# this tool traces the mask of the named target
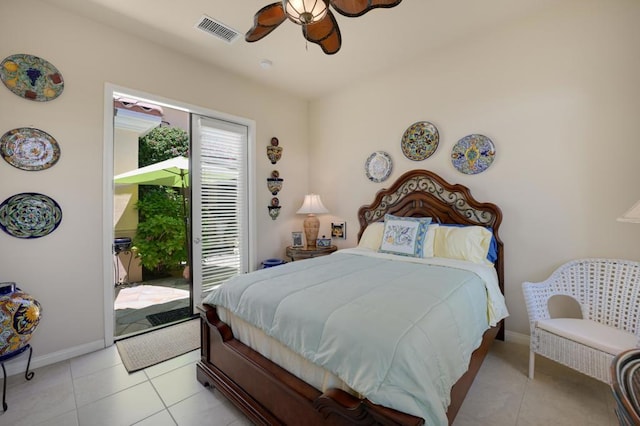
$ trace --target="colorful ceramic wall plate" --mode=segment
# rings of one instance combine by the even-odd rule
[[[19,128],[8,131],[0,139],[0,154],[4,160],[13,166],[22,170],[35,171],[44,170],[54,165],[58,160],[60,156],[60,149],[55,139],[50,135],[44,131],[33,128]]]
[[[6,87],[10,89],[13,93],[26,99],[37,101],[49,101],[58,97],[62,92],[64,88],[64,82],[61,74],[56,67],[47,61],[38,57],[26,54],[15,54],[5,58],[0,64],[0,78]]]
[[[490,139],[483,135],[475,134],[471,134],[460,139],[454,146],[452,150],[451,157],[452,162],[455,168],[461,172],[467,174],[475,174],[483,172],[493,163],[496,153],[494,145]]]
[[[0,204],[0,227],[7,233],[15,237],[24,239],[44,237],[54,231],[60,225],[62,218],[62,212],[60,207],[56,201],[45,195],[37,193],[21,193],[8,198]]]
[[[412,125],[404,132],[401,143],[402,150],[405,156],[411,160],[418,161],[423,160],[431,156],[437,149],[439,142],[439,136],[437,128],[429,122],[424,121],[422,122],[417,122]]]
[[[392,169],[392,160],[388,153],[381,151],[377,151],[370,155],[365,162],[365,172],[368,179],[374,182],[383,182],[390,176]]]

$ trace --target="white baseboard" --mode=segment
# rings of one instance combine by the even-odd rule
[[[530,336],[525,334],[520,333],[507,330],[505,332],[505,339],[506,341],[524,345],[529,346],[530,342]]]
[[[100,340],[69,348],[56,352],[40,356],[35,355],[38,349],[34,347],[34,355],[31,360],[29,368],[31,370],[53,364],[105,348],[105,344],[104,340]],[[29,349],[14,358],[5,362],[6,371],[8,376],[19,374],[24,374],[26,370],[28,361]]]

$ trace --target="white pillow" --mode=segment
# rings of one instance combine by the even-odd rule
[[[436,229],[434,244],[434,256],[471,261],[475,263],[491,265],[487,258],[489,248],[492,236],[491,232],[485,228],[480,226],[451,227],[447,226],[441,226]]]
[[[384,222],[375,222],[369,224],[365,229],[362,235],[358,244],[358,247],[364,248],[368,248],[374,250],[379,250],[382,240],[384,229]]]
[[[436,230],[439,226],[438,224],[430,224],[427,229],[427,233],[425,237],[424,243],[423,254],[422,258],[434,257],[434,245]]]
[[[428,226],[431,222],[431,218],[400,217],[388,214],[385,215],[384,230],[382,241],[379,251],[382,252],[414,257],[423,257],[425,237],[427,232]]]

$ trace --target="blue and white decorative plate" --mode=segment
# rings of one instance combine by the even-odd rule
[[[60,207],[56,201],[45,195],[37,193],[21,193],[8,198],[0,204],[0,227],[7,233],[17,238],[29,239],[42,237],[47,235],[54,231],[59,225],[62,219],[62,212]]]
[[[471,134],[460,139],[453,147],[451,155],[451,159],[454,167],[459,171],[466,174],[477,174],[483,172],[493,163],[496,152],[493,142],[486,136],[478,134]]]
[[[439,142],[439,134],[437,128],[430,122],[423,121],[412,124],[404,133],[401,142],[401,146],[403,153],[408,159],[416,161],[424,160],[432,155],[437,149]]]
[[[46,169],[54,165],[58,160],[60,156],[60,148],[56,141],[51,135],[41,130],[33,128],[16,128],[5,133],[0,139],[0,154],[4,160],[14,167],[24,170],[31,171],[37,171]]]
[[[383,151],[377,151],[370,155],[365,162],[365,172],[368,179],[377,183],[385,181],[390,175],[392,171],[392,166],[393,166],[391,158],[389,154]]]
[[[62,92],[64,88],[64,82],[61,74],[56,67],[47,61],[36,56],[25,54],[15,54],[5,58],[0,65],[0,78],[6,87],[17,95],[26,99],[43,102],[52,100],[58,97]]]

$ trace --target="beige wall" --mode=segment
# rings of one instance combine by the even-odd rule
[[[61,146],[61,159],[49,170],[37,172],[21,171],[0,160],[0,201],[20,192],[41,192],[54,198],[62,206],[63,218],[60,228],[46,237],[30,240],[20,240],[0,231],[0,281],[16,281],[24,290],[33,294],[43,305],[43,319],[33,339],[36,365],[56,360],[73,352],[92,349],[104,339],[102,250],[111,250],[111,241],[103,242],[103,113],[105,82],[181,102],[254,120],[256,124],[257,228],[257,260],[284,256],[284,248],[289,241],[294,214],[309,185],[305,166],[307,161],[307,102],[251,82],[187,58],[178,53],[34,0],[23,0],[19,2],[0,2],[0,59],[15,53],[28,53],[47,59],[62,72],[66,87],[60,97],[50,102],[40,103],[19,98],[4,87],[0,87],[0,129],[2,133],[17,127],[33,126],[52,134]],[[266,189],[266,179],[273,169],[266,156],[266,148],[272,136],[279,136],[285,154],[276,167],[285,179],[285,186],[279,196],[284,209],[280,218],[273,222],[266,211],[272,195]]]
[[[565,260],[581,257],[618,257],[640,260],[640,226],[616,222],[616,218],[640,198],[638,160],[640,153],[637,125],[640,114],[640,2],[629,0],[582,0],[562,2],[540,15],[489,30],[403,64],[384,74],[310,104],[310,189],[320,194],[333,215],[348,220],[348,240],[343,245],[354,245],[358,227],[356,213],[359,206],[369,203],[377,190],[388,186],[406,170],[421,168],[433,170],[450,181],[467,185],[479,200],[495,202],[502,208],[504,218],[501,235],[505,245],[507,303],[512,315],[507,322],[507,330],[528,334],[527,316],[520,287],[523,280],[541,281]],[[492,139],[498,151],[494,164],[483,174],[468,176],[453,169],[449,157],[453,144],[463,136],[478,132]],[[419,163],[406,159],[401,152],[400,139],[406,127],[421,119],[434,123],[440,131],[440,146],[433,156]],[[364,160],[377,149],[391,153],[395,167],[389,181],[377,184],[368,181],[364,172]],[[321,217],[323,227],[328,224],[330,216]]]
[[[513,315],[506,324],[510,331],[528,333],[520,285],[525,280],[541,280],[563,261],[582,256],[640,258],[640,226],[615,222],[615,218],[640,198],[637,159],[640,155],[636,124],[640,111],[640,57],[638,53],[640,4],[633,0],[565,0],[543,14],[493,29],[391,69],[386,73],[311,103],[252,83],[158,46],[33,0],[0,4],[0,41],[0,59],[15,53],[32,53],[53,62],[65,76],[65,90],[61,97],[45,104],[23,100],[0,86],[0,132],[31,125],[51,133],[62,146],[61,160],[51,169],[39,172],[20,171],[0,161],[0,201],[19,192],[38,191],[55,198],[63,208],[63,223],[53,234],[36,240],[20,240],[0,232],[0,281],[15,281],[43,303],[44,319],[34,338],[35,356],[41,364],[68,354],[68,348],[88,349],[104,339],[102,253],[112,243],[102,241],[103,207],[103,95],[106,82],[167,98],[255,120],[257,126],[256,149],[257,260],[282,256],[292,230],[302,230],[302,217],[295,214],[308,190],[319,193],[331,214],[321,216],[321,233],[328,235],[331,218],[347,220],[349,239],[337,243],[343,247],[355,245],[357,230],[356,210],[406,170],[424,167],[471,188],[477,199],[499,203],[505,213],[501,236],[505,243],[507,301]],[[455,141],[470,133],[482,133],[493,139],[498,151],[494,166],[478,176],[465,176],[452,168],[448,156]],[[441,142],[437,153],[423,162],[410,162],[400,151],[400,136],[411,123],[422,120],[432,121],[440,130]],[[394,158],[394,171],[389,181],[374,185],[364,175],[364,160],[375,150],[387,150]],[[265,180],[275,168],[285,180],[279,196],[283,208],[279,219],[273,222],[266,213],[270,197]],[[271,137],[277,135],[284,150],[282,160],[272,167],[264,152]],[[24,20],[15,17],[28,17],[30,31],[24,31]]]

